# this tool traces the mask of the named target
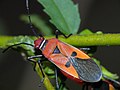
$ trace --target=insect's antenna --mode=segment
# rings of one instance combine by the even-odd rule
[[[34,45],[27,43],[17,43],[19,44],[15,44],[8,47],[1,52],[3,53],[7,51],[7,50],[15,46],[22,45],[20,44],[28,45],[34,47]]]
[[[35,31],[33,27],[32,21],[31,20],[30,11],[29,4],[28,0],[26,0],[26,7],[28,16],[29,22],[30,27],[32,31],[37,38],[39,38],[39,36]]]

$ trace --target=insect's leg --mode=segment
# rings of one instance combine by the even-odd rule
[[[34,69],[35,72],[36,63],[40,64],[40,60],[36,61],[35,58],[41,58],[43,56],[41,55],[34,55],[36,56],[31,56],[27,58],[27,60],[34,63],[35,64],[33,69]],[[41,67],[40,68],[41,70]]]
[[[69,34],[67,37],[65,34],[61,34],[66,38],[68,38],[73,34]]]
[[[65,38],[67,38],[71,36],[73,34],[70,34],[67,36],[64,34],[60,32]],[[55,32],[56,38],[58,38],[59,32],[57,29]]]
[[[82,87],[82,90],[84,90],[85,86],[84,84]]]
[[[56,85],[56,89],[59,90],[59,86],[58,79],[58,73],[56,65],[55,68],[55,73]]]
[[[89,90],[89,84],[85,83],[82,87],[82,90]]]
[[[42,55],[38,55],[34,56],[28,57],[28,60],[31,62],[35,63],[34,68],[35,71],[36,63],[38,63],[40,69],[43,77],[41,81],[42,84],[44,81],[45,76],[42,68],[41,61],[40,59],[37,61],[33,59],[37,58],[41,58],[43,56]],[[39,84],[39,86],[40,86],[40,85]]]
[[[41,71],[43,78],[42,76],[41,83],[45,82],[44,81],[45,77],[45,75],[42,68],[41,61],[42,60],[38,60],[38,64]],[[40,84],[39,86],[41,86]]]
[[[82,87],[82,90],[85,90],[86,86],[86,85],[85,83]]]
[[[57,29],[55,32],[56,38],[58,38],[59,32]]]
[[[95,53],[97,49],[97,47],[95,46],[91,46],[87,47],[83,47],[79,48],[79,49],[88,54],[89,53]]]
[[[27,58],[27,60],[34,63],[33,71],[34,70],[35,72],[36,63],[39,62],[33,59],[37,58],[41,58],[43,56],[41,55],[37,55],[35,56],[31,56]]]
[[[90,90],[88,88],[88,84],[86,84],[86,90]]]
[[[113,85],[116,89],[120,89],[120,82],[117,81],[109,78],[107,76],[103,75],[104,78]]]
[[[91,49],[89,48],[80,48],[80,50],[85,51],[89,51]]]
[[[37,62],[37,61],[33,59],[38,58],[40,58],[44,55],[34,55],[36,56],[32,56],[28,57],[28,60],[32,62]]]

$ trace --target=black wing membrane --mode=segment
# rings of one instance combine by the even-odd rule
[[[92,59],[86,60],[78,58],[72,57],[70,57],[70,61],[76,70],[78,74],[80,79],[87,82],[96,82],[100,81],[101,77],[102,77],[102,73],[100,68],[99,67]]]

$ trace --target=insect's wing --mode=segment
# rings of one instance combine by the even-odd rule
[[[102,76],[102,74],[101,70],[97,64],[86,54],[82,51],[70,45],[66,44],[62,42],[59,42],[58,44],[58,48],[61,53],[69,59],[69,61],[75,69],[77,71],[79,78],[83,80],[83,81],[90,82],[96,82],[100,80]]]
[[[66,56],[69,57],[73,56],[77,58],[85,59],[89,59],[90,57],[82,51],[68,44],[64,43],[60,41],[59,41],[58,45],[57,45],[61,53]]]
[[[69,59],[71,63],[76,70],[79,76],[79,78],[83,80],[83,81],[90,82],[97,82],[101,79],[102,73],[101,75],[101,71],[97,64],[91,59],[87,60],[79,59],[81,58],[70,57],[70,59]]]
[[[88,82],[96,82],[100,80],[101,78],[101,72],[99,68],[93,60],[84,60],[77,58],[72,57],[68,58],[64,56],[61,54],[53,54],[51,55],[50,56],[50,61],[53,63],[59,68],[68,74],[74,77],[75,78]]]
[[[69,59],[61,54],[61,53],[57,54],[54,54],[50,55],[50,56],[49,60],[53,63],[59,68],[61,69],[59,70],[61,70],[74,77],[74,78],[78,78],[79,80],[79,78],[78,74],[76,70],[73,66],[73,64],[72,66],[70,62],[69,64]]]

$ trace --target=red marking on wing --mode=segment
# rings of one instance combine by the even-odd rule
[[[59,40],[58,47],[59,49],[62,54],[69,57],[71,56],[72,52],[76,52],[78,54],[74,57],[78,58],[83,59],[89,59],[90,57],[82,51],[72,46],[67,44],[60,41]]]
[[[83,84],[83,80],[81,80],[72,76],[65,72],[61,70],[62,74],[66,76],[68,78],[80,84]]]
[[[78,74],[75,69],[72,65],[71,63],[70,66],[71,67],[66,67],[65,65],[69,60],[69,59],[61,54],[54,54],[50,55],[49,61],[50,60],[52,62],[59,68],[63,71],[71,76],[73,76],[75,78],[79,79],[79,78]]]

